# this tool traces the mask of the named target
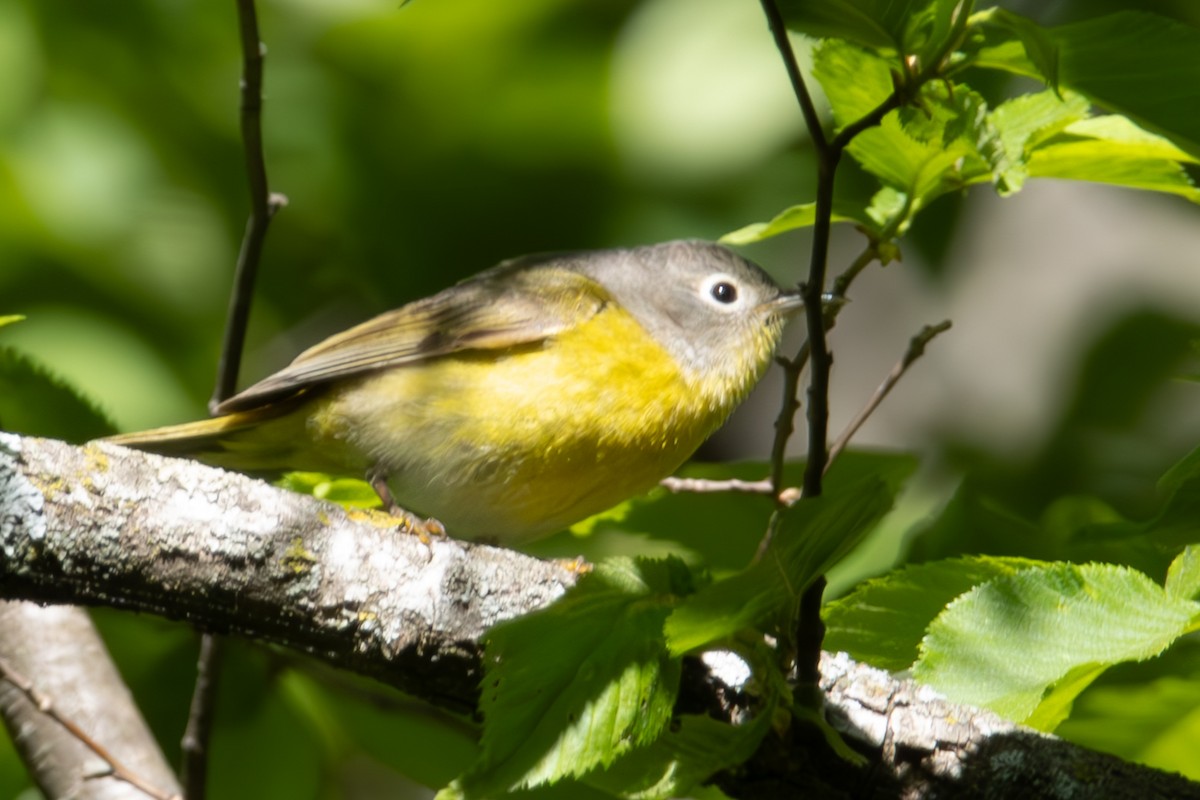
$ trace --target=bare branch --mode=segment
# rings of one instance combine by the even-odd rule
[[[815,148],[819,156],[824,158],[828,149],[828,144],[810,93],[804,80],[788,36],[785,23],[775,0],[761,0],[761,4],[777,48],[781,56]]]
[[[181,742],[182,761],[180,771],[180,778],[186,789],[187,800],[202,800],[207,794],[207,770],[209,747],[213,726],[223,648],[221,637],[205,633],[201,638],[196,671],[196,677],[189,709],[188,719]]]
[[[770,496],[774,495],[774,488],[769,480],[748,481],[737,479],[716,480],[670,476],[660,481],[660,485],[673,493],[712,493],[733,492],[755,494]]]
[[[913,363],[923,355],[929,342],[945,331],[949,330],[952,324],[948,319],[935,325],[926,326],[910,340],[909,346],[901,360],[895,364],[889,374],[876,390],[865,406],[849,424],[830,449],[829,462],[830,466],[845,448],[851,439],[897,384]]]
[[[352,512],[242,476],[183,460],[162,458],[103,443],[76,448],[59,442],[0,434],[0,593],[58,603],[107,604],[189,621],[205,631],[238,633],[322,656],[335,665],[365,674],[456,710],[472,710],[477,692],[479,639],[496,622],[547,604],[577,580],[568,569],[502,549],[438,538],[424,545],[417,537],[398,533],[395,519],[377,512]]]
[[[178,784],[108,655],[85,610],[67,606],[46,608],[22,602],[0,602],[0,679],[0,710],[27,767],[46,796],[101,800],[156,798],[162,800],[180,797]]]
[[[216,406],[235,392],[240,366],[254,285],[268,227],[275,213],[287,203],[286,196],[271,193],[268,184],[262,145],[262,79],[265,48],[260,40],[254,0],[237,0],[243,59],[243,74],[241,82],[241,127],[250,197],[250,211],[236,267],[235,278],[218,368],[215,390],[209,404],[210,412],[215,413]]]

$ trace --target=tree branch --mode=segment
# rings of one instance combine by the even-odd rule
[[[236,266],[233,292],[230,300],[214,392],[209,404],[210,412],[215,413],[216,406],[235,392],[255,280],[268,227],[275,213],[287,203],[286,196],[269,192],[262,142],[262,79],[265,48],[260,40],[254,0],[237,0],[240,33],[243,56],[243,73],[241,81],[241,128],[250,200],[250,210]]]
[[[452,710],[473,711],[480,672],[481,638],[490,625],[549,605],[577,579],[569,569],[506,550],[438,538],[424,545],[414,536],[398,534],[391,518],[372,512],[352,512],[233,473],[99,443],[78,448],[54,441],[0,434],[0,593],[50,602],[103,604],[184,619],[204,629],[234,632],[308,652],[331,664],[379,679]],[[876,783],[874,797],[916,797],[931,791],[941,797],[1060,797],[1060,786],[1080,793],[1075,796],[1142,797],[1147,786],[1160,786],[1162,796],[1200,799],[1200,786],[1026,731],[978,710],[946,703],[930,691],[839,657],[824,657],[821,684],[829,717],[873,760],[866,771],[841,763],[800,739],[806,726],[795,724],[776,743],[775,759],[769,746],[720,784],[737,798],[793,796],[767,793],[766,786],[837,785],[844,796]],[[724,708],[731,719],[745,718],[754,702],[743,689],[706,671],[688,692],[707,692],[706,708]]]
[[[104,604],[190,621],[202,630],[237,633],[319,655],[337,666],[365,674],[435,702],[464,711],[474,710],[480,637],[493,623],[548,604],[576,580],[568,569],[496,548],[437,538],[425,545],[416,537],[397,533],[395,519],[376,512],[355,512],[193,462],[158,457],[107,444],[90,444],[78,449],[59,442],[0,434],[0,589],[5,595],[58,603]]]
[[[0,645],[4,682],[0,684],[0,709],[13,740],[33,779],[47,797],[70,797],[82,800],[142,800],[180,796],[179,785],[84,610],[67,606],[44,608],[30,603],[0,602]],[[0,503],[0,530],[16,530],[9,515],[17,509]]]

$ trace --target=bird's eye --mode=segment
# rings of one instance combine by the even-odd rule
[[[710,289],[711,296],[720,303],[727,304],[733,303],[737,300],[738,294],[736,286],[728,281],[720,281],[713,284]]]

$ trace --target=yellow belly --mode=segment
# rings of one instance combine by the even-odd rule
[[[314,402],[308,420],[309,433],[328,456],[353,471],[373,464],[385,472],[397,501],[411,511],[439,518],[453,536],[515,542],[557,530],[644,491],[678,467],[725,418],[758,375],[749,367],[745,386],[725,387],[718,395],[703,391],[627,314],[609,307],[575,330],[535,346],[504,351],[465,353],[387,370],[341,385]]]

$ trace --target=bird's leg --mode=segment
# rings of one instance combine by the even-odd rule
[[[424,544],[428,542],[430,536],[444,536],[446,533],[444,525],[436,519],[430,518],[424,520],[398,505],[393,496],[387,482],[387,474],[376,468],[369,471],[366,478],[381,500],[385,511],[390,514],[401,519],[403,529],[418,536]]]

